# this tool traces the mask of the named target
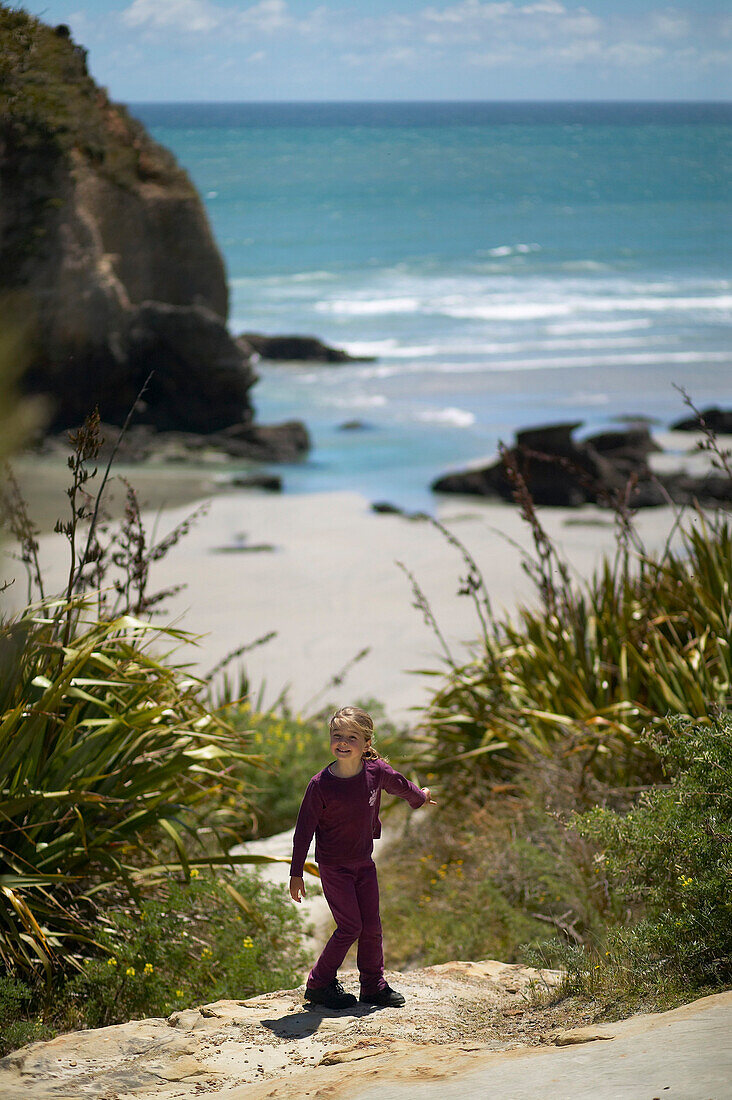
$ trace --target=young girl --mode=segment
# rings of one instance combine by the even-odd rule
[[[343,707],[330,720],[330,748],[336,759],[311,779],[306,790],[295,826],[291,867],[290,894],[297,903],[306,895],[302,870],[313,835],[316,839],[315,858],[319,866],[322,889],[337,926],[308,977],[305,999],[335,1010],[355,1005],[356,997],[345,993],[336,975],[351,945],[358,939],[357,963],[360,977],[360,1001],[368,1004],[398,1007],[406,1003],[403,996],[389,987],[385,980],[376,868],[372,859],[373,839],[382,835],[379,814],[381,789],[405,799],[414,809],[431,802],[430,789],[417,787],[380,758],[373,746],[373,721],[366,712],[356,707]]]

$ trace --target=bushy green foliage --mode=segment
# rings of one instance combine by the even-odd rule
[[[0,1057],[11,1051],[28,1043],[53,1037],[54,1029],[44,1022],[38,1001],[38,991],[20,980],[0,974]]]
[[[35,984],[43,976],[47,987],[99,950],[98,928],[107,908],[125,898],[138,905],[164,880],[167,867],[176,866],[188,877],[192,863],[214,865],[265,862],[267,857],[228,855],[228,846],[250,834],[254,818],[246,779],[258,762],[245,728],[234,730],[210,704],[208,685],[192,676],[168,654],[192,639],[183,632],[155,626],[142,618],[167,595],[147,593],[149,570],[190,526],[187,520],[158,542],[147,540],[136,499],[131,492],[122,526],[103,546],[96,526],[109,465],[95,499],[90,493],[101,443],[97,413],[71,435],[69,517],[55,526],[68,542],[69,564],[65,593],[49,598],[38,557],[37,533],[11,473],[2,492],[3,519],[20,543],[20,558],[28,572],[30,602],[36,589],[42,598],[13,619],[0,623],[0,959],[6,972]],[[102,587],[117,594],[111,606]]]
[[[517,904],[487,870],[480,858],[463,858],[448,854],[431,831],[425,837],[421,831],[380,862],[381,915],[385,931],[386,966],[396,969],[407,967],[436,965],[454,960],[497,958],[507,962],[517,961],[519,944],[545,934],[545,927],[523,907]]]
[[[73,42],[67,26],[51,27],[19,8],[0,3],[0,98],[3,132],[14,144],[10,152],[56,151],[60,155],[76,150],[113,176],[131,181],[159,172],[174,172],[181,183],[187,183],[187,176],[176,165],[173,156],[146,136],[144,128],[129,115],[123,106],[110,103],[105,91],[97,86],[87,70],[85,50]]]
[[[90,959],[82,971],[65,986],[66,1003],[84,1026],[99,1026],[148,1015],[167,1015],[171,1010],[225,998],[244,998],[273,989],[289,987],[300,982],[305,963],[297,912],[287,901],[285,888],[271,885],[252,875],[238,875],[225,881],[250,905],[255,916],[245,914],[222,883],[203,872],[194,875],[188,884],[172,883],[164,896],[144,903],[140,908],[113,912],[100,936],[108,955]]]
[[[628,926],[612,926],[600,957],[614,967],[621,966],[640,985],[676,976],[691,988],[732,983],[732,719],[728,713],[705,726],[685,721],[672,722],[670,735],[650,734],[646,738],[660,757],[671,785],[652,789],[641,796],[636,806],[626,813],[597,808],[577,818],[576,829],[599,847],[598,861],[620,908],[642,918]]]
[[[518,764],[559,753],[582,761],[589,777],[616,786],[655,780],[661,775],[653,746],[639,737],[645,727],[667,728],[667,714],[703,719],[714,704],[723,704],[732,690],[732,526],[724,516],[710,524],[699,514],[683,533],[678,550],[668,547],[659,559],[625,547],[586,584],[570,583],[568,569],[551,546],[537,568],[537,581],[543,600],[535,607],[521,609],[516,619],[494,620],[483,582],[468,552],[450,535],[471,569],[462,590],[472,595],[481,614],[482,633],[473,658],[462,665],[448,657],[446,670],[432,698],[424,720],[423,759],[454,788],[504,782]]]
[[[287,900],[285,888],[269,885],[254,874],[228,875],[225,882],[195,869],[188,884],[169,880],[165,891],[136,908],[113,908],[100,919],[97,938],[104,952],[88,957],[80,973],[67,979],[60,978],[49,995],[16,980],[0,979],[0,1055],[26,1042],[72,1028],[105,1026],[130,1019],[166,1016],[173,1011],[225,998],[242,999],[275,989],[291,987],[301,981],[307,963],[301,945],[301,931],[296,910]],[[249,905],[254,916],[245,913],[229,892],[231,888]]]
[[[215,851],[214,836],[223,838],[225,830],[238,839],[249,810],[241,781],[230,776],[231,762],[248,758],[245,738],[204,707],[202,685],[173,663],[152,655],[150,639],[179,645],[181,634],[125,617],[83,625],[83,611],[70,642],[62,644],[63,621],[51,600],[0,628],[0,790],[4,809],[0,821],[0,958],[7,971],[33,979],[42,971],[50,983],[56,971],[78,966],[97,942],[97,926],[110,888],[138,899],[145,884],[160,876],[160,862],[180,865],[187,874],[192,860],[207,861]],[[206,825],[207,847],[199,843],[199,825]]]
[[[562,769],[544,767],[541,771],[526,770],[509,789],[476,799],[437,795],[439,805],[419,820],[409,818],[407,830],[382,858],[380,868],[382,907],[390,966],[443,963],[455,958],[497,958],[507,961],[523,961],[526,942],[544,941],[551,932],[574,943],[600,934],[606,918],[607,897],[593,867],[594,846],[566,829],[562,820],[577,803],[576,776],[564,774]]]

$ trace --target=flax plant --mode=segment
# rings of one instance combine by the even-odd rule
[[[0,631],[0,958],[6,970],[28,979],[44,974],[48,982],[98,949],[97,930],[105,925],[105,907],[111,899],[139,901],[144,890],[174,870],[187,878],[194,866],[262,862],[255,857],[229,857],[225,849],[232,839],[239,839],[253,810],[237,764],[257,765],[258,757],[249,751],[247,733],[236,733],[217,713],[206,710],[204,686],[167,658],[153,655],[151,642],[179,645],[186,636],[170,628],[159,628],[128,616],[100,622],[92,616],[67,645],[62,642],[67,615],[58,616],[54,601],[45,601]],[[77,601],[72,618],[81,625],[88,607]]]
[[[128,484],[126,513],[117,531],[104,525],[102,499],[119,438],[95,496],[90,492],[102,443],[98,414],[94,413],[70,437],[68,514],[55,526],[68,545],[68,574],[63,593],[49,597],[38,556],[38,533],[11,471],[7,472],[3,495],[3,520],[18,542],[28,578],[28,606],[17,618],[0,623],[0,967],[32,983],[44,977],[49,991],[68,970],[79,969],[84,958],[104,951],[108,907],[136,904],[165,888],[172,874],[187,878],[197,865],[220,867],[222,875],[235,864],[272,862],[268,857],[228,855],[228,847],[253,831],[257,816],[251,777],[263,762],[251,748],[251,730],[233,727],[211,699],[209,684],[190,675],[169,652],[193,639],[182,631],[152,625],[150,617],[172,590],[149,593],[149,571],[187,531],[200,510],[157,541],[147,538],[135,492]],[[263,919],[225,876],[220,884],[255,926]]]
[[[666,548],[658,558],[646,554],[621,534],[615,561],[606,561],[589,582],[570,582],[568,570],[554,570],[555,548],[542,544],[542,553],[529,564],[541,598],[535,607],[522,607],[514,618],[480,617],[480,634],[469,660],[458,663],[450,654],[445,672],[424,670],[442,680],[432,696],[418,741],[420,765],[466,786],[509,782],[516,766],[543,757],[572,756],[581,759],[588,784],[604,783],[616,788],[660,779],[658,759],[639,735],[645,727],[665,727],[670,714],[705,722],[713,708],[728,706],[732,691],[732,534],[728,517],[709,520],[699,512],[681,533],[679,549]],[[451,542],[461,550],[471,582],[460,589],[489,609],[483,578],[476,575],[473,559],[452,534]],[[412,576],[415,605],[424,610],[429,601]]]

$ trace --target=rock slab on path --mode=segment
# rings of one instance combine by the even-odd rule
[[[61,1036],[50,1042],[33,1044],[0,1060],[0,1096],[5,1100],[32,1096],[36,1100],[131,1100],[136,1097],[163,1100],[186,1100],[209,1093],[233,1100],[409,1100],[417,1093],[427,1100],[481,1100],[489,1096],[510,1100],[721,1100],[732,1097],[732,992],[709,997],[666,1013],[635,1018],[591,1029],[582,1045],[553,1046],[561,1032],[533,1036],[534,1045],[527,1049],[525,1032],[501,1033],[500,1024],[507,1003],[522,1004],[531,1019],[538,1013],[533,991],[556,983],[559,974],[491,961],[457,962],[387,977],[408,996],[406,1008],[381,1010],[364,1005],[338,1013],[303,1005],[302,988],[263,995],[244,1001],[222,1001],[174,1013],[167,1019],[153,1019]],[[356,973],[345,973],[345,986],[356,988]]]
[[[233,1089],[265,1087],[264,1096],[276,1087],[277,1095],[299,1095],[317,1073],[327,1081],[344,1080],[338,1067],[347,1062],[349,1077],[361,1067],[414,1055],[445,1070],[471,1051],[504,1049],[508,1043],[486,1031],[486,1021],[509,1001],[529,1003],[534,987],[545,988],[557,982],[559,974],[490,961],[447,964],[401,974],[387,974],[388,980],[408,997],[406,1008],[396,1011],[358,1004],[354,1009],[336,1012],[303,1003],[304,988],[267,994],[244,1001],[227,1000],[176,1012],[166,1019],[151,1019],[63,1035],[49,1042],[35,1043],[0,1059],[0,1098],[14,1100],[30,1096],[37,1100],[83,1100],[127,1100],[134,1097],[179,1100],[211,1091],[227,1097]],[[343,976],[345,987],[358,991],[357,973],[346,971]],[[486,1034],[481,1041],[474,1040],[478,1030]]]

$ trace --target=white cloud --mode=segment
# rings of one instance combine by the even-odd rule
[[[260,0],[260,2],[245,10],[240,13],[237,20],[238,24],[253,31],[268,34],[280,31],[291,26],[294,21],[290,15],[287,3],[283,0]]]
[[[669,6],[675,0],[659,0],[655,10],[617,10],[617,6],[597,0],[449,0],[424,0],[422,9],[371,12],[367,5],[346,5],[340,0],[325,0],[334,7],[295,4],[295,0],[128,0],[122,19],[127,28],[138,32],[136,42],[158,35],[207,35],[206,49],[218,50],[222,61],[243,51],[253,65],[265,60],[278,65],[270,44],[276,41],[279,55],[298,53],[300,69],[322,65],[327,56],[329,66],[397,73],[402,69],[423,66],[425,73],[469,66],[493,69],[508,65],[525,74],[539,68],[559,76],[595,66],[605,76],[655,67],[719,65],[729,26],[723,19]]]
[[[208,32],[219,27],[225,14],[206,0],[133,0],[132,4],[121,13],[123,21],[133,27],[146,27],[150,29],[163,30],[173,29],[191,33]]]
[[[604,52],[605,59],[622,67],[635,67],[648,65],[658,60],[663,56],[665,51],[657,46],[650,46],[634,42],[620,42],[608,47]]]
[[[514,4],[509,2],[493,3],[482,3],[478,0],[463,0],[456,5],[440,10],[433,8],[424,9],[420,14],[423,19],[434,22],[460,24],[477,20],[497,20],[510,15],[515,11]]]
[[[564,35],[591,36],[600,33],[603,29],[603,21],[585,9],[581,8],[572,13],[567,13],[562,21],[561,30]]]
[[[691,25],[687,16],[673,11],[652,13],[651,24],[652,33],[659,37],[669,39],[679,39],[688,36]]]
[[[509,64],[513,64],[514,58],[510,50],[503,49],[495,51],[486,51],[478,53],[471,53],[468,59],[470,64],[484,68],[495,68]]]
[[[554,0],[541,0],[539,2],[523,6],[521,10],[523,14],[539,14],[562,15],[566,12],[564,5]]]
[[[121,18],[129,27],[159,32],[200,33],[217,33],[231,40],[250,40],[262,36],[293,34],[327,37],[324,33],[331,23],[331,15],[325,7],[317,7],[302,19],[294,18],[286,0],[261,0],[240,10],[215,4],[207,0],[134,0],[122,13]],[[343,26],[343,33],[350,33],[349,28]]]
[[[729,71],[732,66],[732,52],[721,50],[711,50],[699,57],[699,64],[705,67],[710,68],[719,66],[724,70]]]

